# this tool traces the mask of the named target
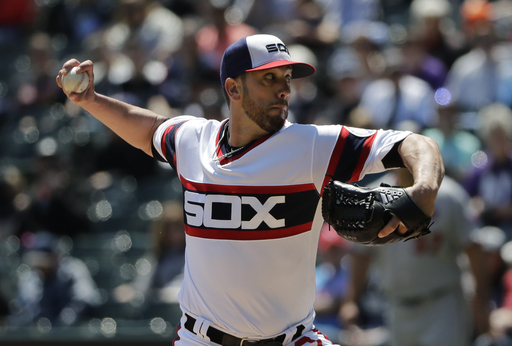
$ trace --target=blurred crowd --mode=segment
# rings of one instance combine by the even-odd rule
[[[182,189],[171,169],[131,147],[68,99],[54,82],[60,68],[67,59],[93,60],[96,91],[170,117],[185,114],[220,120],[228,116],[219,80],[219,66],[224,49],[239,38],[256,33],[275,34],[286,43],[293,58],[316,65],[316,75],[293,81],[289,119],[296,123],[341,124],[358,127],[409,130],[430,136],[438,142],[446,167],[446,173],[457,200],[446,205],[458,205],[465,224],[437,223],[461,236],[452,241],[440,235],[421,252],[445,265],[447,256],[461,268],[453,272],[466,298],[478,298],[474,319],[471,339],[478,345],[511,345],[512,317],[512,1],[455,0],[3,0],[0,4],[0,336],[12,328],[35,325],[41,332],[85,322],[107,334],[112,332],[104,318],[143,319],[157,316],[163,304],[174,304],[183,264],[184,242],[180,202]],[[352,265],[364,252],[330,235],[327,227],[321,234],[318,262],[318,322],[332,339],[349,344],[347,330],[369,331],[367,344],[385,344],[391,329],[383,314],[387,298],[381,281],[385,269],[368,265],[366,278],[354,278]],[[364,183],[370,185],[383,179],[399,179],[382,175],[369,178]],[[168,324],[153,323],[155,333],[164,334]]]

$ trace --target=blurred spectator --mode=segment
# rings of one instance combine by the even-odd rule
[[[56,55],[49,36],[45,33],[41,32],[37,32],[30,37],[29,46],[29,56],[31,64],[31,73],[35,79],[33,82],[36,87],[37,93],[37,99],[34,101],[46,106],[51,105],[60,98],[54,86],[54,74],[58,69]]]
[[[479,114],[480,124],[478,133],[484,144],[485,152],[479,152],[473,159],[474,168],[464,180],[464,185],[472,198],[472,202],[477,216],[482,225],[493,225],[502,228],[506,233],[508,240],[512,237],[512,230],[510,222],[512,218],[512,159],[511,155],[512,135],[512,111],[507,106],[500,104],[493,104],[481,109]]]
[[[53,45],[60,54],[66,54],[67,52],[80,53],[82,41],[88,36],[102,29],[111,21],[115,6],[118,0],[106,0],[102,1],[90,0],[77,0],[73,1],[34,1],[38,10],[37,20],[33,26],[38,30],[44,32],[51,36]]]
[[[487,270],[490,284],[490,295],[492,308],[495,309],[504,305],[505,292],[503,278],[508,266],[502,255],[506,241],[506,235],[502,229],[492,226],[485,226],[476,230],[472,235],[475,242],[481,244],[488,258],[487,262],[488,266]]]
[[[477,338],[472,346],[508,346],[512,344],[512,310],[505,308],[500,308],[491,312],[490,319],[490,333],[482,335]]]
[[[235,4],[244,4],[248,9],[247,11],[243,11],[245,14],[244,22],[253,27],[260,33],[274,33],[279,32],[280,36],[284,36],[283,29],[284,24],[298,17],[297,11],[297,7],[294,1],[270,0],[234,0]],[[231,0],[220,0],[220,2],[230,2]],[[269,9],[273,9],[270,12]]]
[[[365,89],[361,97],[360,105],[364,110],[368,111],[372,126],[376,128],[397,128],[405,121],[412,121],[420,128],[430,127],[434,125],[436,120],[435,102],[433,92],[428,83],[416,77],[409,75],[403,73],[403,61],[404,57],[398,49],[389,49],[385,52],[386,70],[384,77],[370,83]]]
[[[108,94],[112,93],[112,84],[110,83],[109,70],[115,55],[110,49],[107,42],[107,38],[104,30],[99,31],[89,35],[81,42],[81,51],[95,63],[94,65],[95,79],[94,78],[95,88],[99,91]]]
[[[119,16],[113,25],[106,31],[107,41],[113,51],[121,52],[128,47],[125,46],[134,41],[140,44],[148,60],[165,61],[181,46],[183,38],[183,26],[182,19],[168,9],[159,4],[157,0],[121,0],[117,13]]]
[[[512,241],[509,241],[502,246],[500,255],[505,264],[507,268],[503,276],[503,284],[504,288],[503,301],[502,307],[503,307],[512,311],[512,251],[511,253],[512,247]]]
[[[15,165],[6,165],[2,167],[0,166],[1,171],[0,184],[0,241],[4,241],[8,236],[14,234],[18,229],[21,220],[20,216],[21,212],[29,206],[29,197],[23,192],[26,187],[27,182],[21,171]]]
[[[80,260],[60,251],[58,240],[53,234],[45,231],[40,231],[35,233],[24,233],[21,238],[22,243],[24,247],[23,262],[19,269],[24,275],[19,275],[18,290],[15,300],[11,305],[12,309],[9,319],[9,324],[13,326],[26,326],[35,325],[43,319],[50,323],[50,327],[55,326],[66,326],[75,324],[86,317],[91,308],[100,304],[101,300],[100,294],[86,265]]]
[[[173,280],[179,280],[181,283],[181,276],[185,261],[185,235],[182,204],[174,201],[165,203],[162,217],[156,221],[151,226],[151,246],[147,254],[144,258],[145,267],[148,270],[139,271],[133,282],[119,286],[114,290],[114,294],[117,301],[122,302],[128,302],[136,298],[138,294],[142,294],[147,302],[176,302],[177,287],[181,285]]]
[[[507,268],[503,276],[504,296],[503,305],[498,306],[498,308],[492,311],[490,317],[490,329],[489,333],[480,336],[475,342],[474,346],[507,346],[512,344],[512,255],[512,243],[510,240],[501,247],[500,255]]]
[[[480,140],[477,136],[470,132],[460,128],[459,122],[460,114],[458,108],[455,104],[450,104],[445,106],[438,105],[438,119],[436,126],[425,130],[423,134],[434,139],[439,146],[445,166],[446,174],[460,182],[465,176],[472,166],[471,160],[476,152],[480,150],[481,146]]]
[[[325,13],[324,20],[339,28],[341,38],[345,36],[345,31],[353,25],[359,23],[364,23],[369,24],[378,20],[381,14],[380,0],[368,0],[364,1],[356,0],[350,0],[328,1],[316,0],[323,8]]]
[[[309,123],[314,120],[319,108],[321,108],[319,100],[319,94],[321,93],[314,77],[310,78],[304,78],[298,79],[291,85],[292,91],[290,97],[290,111],[289,118],[291,122],[305,123]],[[293,44],[288,46],[289,53],[295,61],[299,61],[307,63],[317,67],[318,61],[316,55],[311,49],[304,45],[300,44]]]
[[[174,13],[155,0],[121,0],[119,9],[113,23],[108,26],[104,33],[105,38],[98,38],[93,46],[97,47],[103,62],[99,67],[103,69],[102,74],[107,76],[110,84],[118,87],[110,91],[110,95],[116,94],[118,98],[130,99],[130,102],[146,108],[151,97],[158,94],[158,87],[166,79],[172,64],[172,57],[181,47],[184,35],[183,20]],[[102,45],[106,44],[106,51]]]
[[[382,51],[389,43],[388,37],[389,33],[388,26],[381,22],[372,22],[368,23],[355,23],[346,30],[345,35],[341,40],[354,49],[359,58],[363,74],[361,78],[366,82],[365,84],[381,77],[385,70],[386,64]]]
[[[367,13],[363,11],[368,7],[367,3],[375,1],[365,1],[354,9],[349,3],[355,2],[350,0],[346,1],[301,0],[293,1],[271,0],[233,0],[234,6],[239,8],[248,7],[247,3],[251,4],[249,11],[240,10],[239,13],[247,13],[244,22],[253,27],[260,33],[267,33],[284,37],[286,42],[302,45],[312,50],[319,60],[326,60],[332,51],[332,46],[336,44],[340,37],[341,25],[349,24],[342,21],[342,16],[350,16],[350,13],[358,12],[358,19],[366,18]],[[323,73],[320,62],[318,73]]]
[[[403,25],[407,24],[409,16],[409,8],[412,0],[380,0],[380,3],[382,11],[382,15],[386,23],[390,24],[395,23]]]
[[[419,38],[410,35],[401,46],[404,57],[404,72],[417,77],[427,82],[433,90],[436,90],[444,85],[447,73],[447,69],[444,62],[428,53],[425,48],[420,42]]]
[[[19,73],[17,81],[19,83],[17,93],[17,100],[22,110],[37,110],[39,113],[43,107],[48,107],[54,104],[55,102],[64,100],[55,87],[55,75],[58,71],[56,53],[52,45],[51,37],[46,32],[35,32],[30,37],[27,46],[27,54],[18,57],[19,61],[26,61],[28,67]]]
[[[64,16],[69,23],[70,29],[68,40],[76,40],[79,45],[82,41],[82,40],[100,31],[112,20],[112,16],[117,1],[112,1],[78,0],[67,5]],[[77,49],[81,49],[81,47],[73,42],[68,42]]]
[[[346,258],[351,244],[338,235],[327,223],[324,223],[320,233],[318,253],[319,257],[319,263],[316,268],[316,294],[314,308],[316,313],[315,322],[315,326],[324,330],[331,335],[335,337],[343,327],[342,322],[338,317],[338,312],[342,301],[346,293],[348,281],[348,265]]]
[[[159,94],[166,99],[170,107],[183,109],[192,102],[193,98],[198,95],[197,89],[204,84],[206,80],[210,80],[214,81],[217,88],[220,89],[218,75],[212,76],[210,66],[206,66],[201,60],[196,39],[197,32],[202,28],[202,19],[191,16],[184,21],[184,41],[187,44],[182,44],[179,50],[174,53],[172,59],[172,63],[169,68],[167,78],[159,86]],[[158,113],[164,115],[166,114]]]
[[[512,106],[512,58],[507,51],[510,50],[510,44],[498,44],[492,19],[492,5],[485,0],[471,0],[465,2],[461,9],[465,31],[471,46],[471,51],[457,59],[451,68],[447,77],[446,86],[452,95],[452,99],[459,104],[461,111],[466,112],[477,112],[481,108],[495,102],[503,103],[508,106]]]
[[[352,112],[359,104],[364,87],[363,84],[368,81],[363,80],[364,71],[361,63],[355,51],[350,47],[343,46],[334,51],[328,62],[328,71],[327,75],[330,83],[329,87],[333,94],[328,94],[328,98],[318,116],[315,122],[352,125],[350,117]]]
[[[289,36],[291,40],[297,43],[305,45],[315,50],[316,53],[321,55],[329,46],[337,41],[339,37],[339,28],[334,21],[326,20],[327,8],[323,8],[321,1],[309,0],[297,0],[292,2],[295,8],[295,17],[281,24],[284,30],[285,34]]]
[[[33,169],[34,179],[27,190],[27,195],[23,198],[28,198],[27,205],[23,212],[23,217],[16,232],[20,234],[24,232],[35,232],[38,228],[43,228],[54,234],[62,235],[75,236],[79,233],[88,232],[91,225],[86,216],[86,211],[82,204],[82,195],[78,193],[77,186],[71,184],[71,178],[64,158],[55,155],[34,157]]]
[[[204,65],[210,70],[216,81],[218,80],[220,62],[224,51],[229,45],[246,36],[255,34],[256,30],[252,27],[242,22],[242,12],[236,12],[236,8],[230,7],[231,1],[202,0],[203,5],[201,11],[204,15],[205,23],[195,36],[199,58]]]
[[[443,0],[412,0],[410,9],[409,29],[412,35],[417,37],[424,51],[429,55],[441,60],[448,70],[451,67],[455,60],[467,50],[466,46],[467,44],[462,33],[457,26],[458,24],[454,19],[454,17],[458,18],[458,12],[453,1]]]
[[[473,334],[468,303],[464,295],[464,289],[469,288],[461,286],[462,269],[457,261],[461,252],[467,255],[474,280],[474,287],[470,290],[472,295],[473,321],[476,334],[488,332],[489,297],[486,258],[481,245],[472,241],[470,234],[473,229],[469,219],[468,202],[469,198],[463,188],[451,178],[445,176],[436,201],[436,210],[433,216],[432,234],[416,240],[379,247],[354,247],[354,257],[351,261],[351,276],[347,297],[340,310],[340,315],[347,325],[357,323],[359,312],[359,299],[364,291],[367,273],[371,263],[377,266],[381,288],[387,303],[385,314],[385,323],[390,331],[390,345],[436,345],[463,346],[468,345]],[[402,169],[387,176],[392,185],[410,186],[413,182],[412,177],[408,170]],[[395,173],[396,180],[392,180]]]

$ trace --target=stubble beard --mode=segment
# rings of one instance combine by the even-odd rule
[[[284,125],[285,120],[288,116],[288,110],[285,110],[284,119],[279,116],[274,116],[270,115],[266,109],[257,105],[250,96],[246,86],[244,86],[243,93],[242,108],[249,118],[257,124],[260,128],[269,133],[275,133],[279,131]],[[287,105],[287,101],[283,101],[282,105]]]

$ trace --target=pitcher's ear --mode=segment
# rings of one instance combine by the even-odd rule
[[[240,83],[236,80],[232,78],[227,78],[225,82],[225,89],[230,99],[234,100],[238,100],[240,99],[241,87],[241,83]]]

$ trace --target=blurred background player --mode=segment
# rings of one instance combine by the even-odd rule
[[[451,178],[445,177],[436,201],[436,210],[433,217],[432,234],[416,240],[379,247],[367,247],[355,246],[351,260],[349,289],[340,310],[340,316],[347,326],[358,323],[360,297],[364,292],[370,267],[373,263],[378,271],[378,282],[386,302],[384,317],[385,325],[389,328],[391,345],[441,345],[460,346],[469,345],[474,333],[479,334],[488,332],[489,300],[489,284],[486,271],[486,257],[480,244],[474,242],[470,236],[472,229],[467,208],[469,199],[463,188]],[[465,253],[469,261],[469,267],[474,279],[474,285],[471,289],[471,306],[467,301],[461,284],[462,272],[458,262],[460,255]],[[385,177],[391,185],[409,186],[412,181],[409,173],[402,169]]]

